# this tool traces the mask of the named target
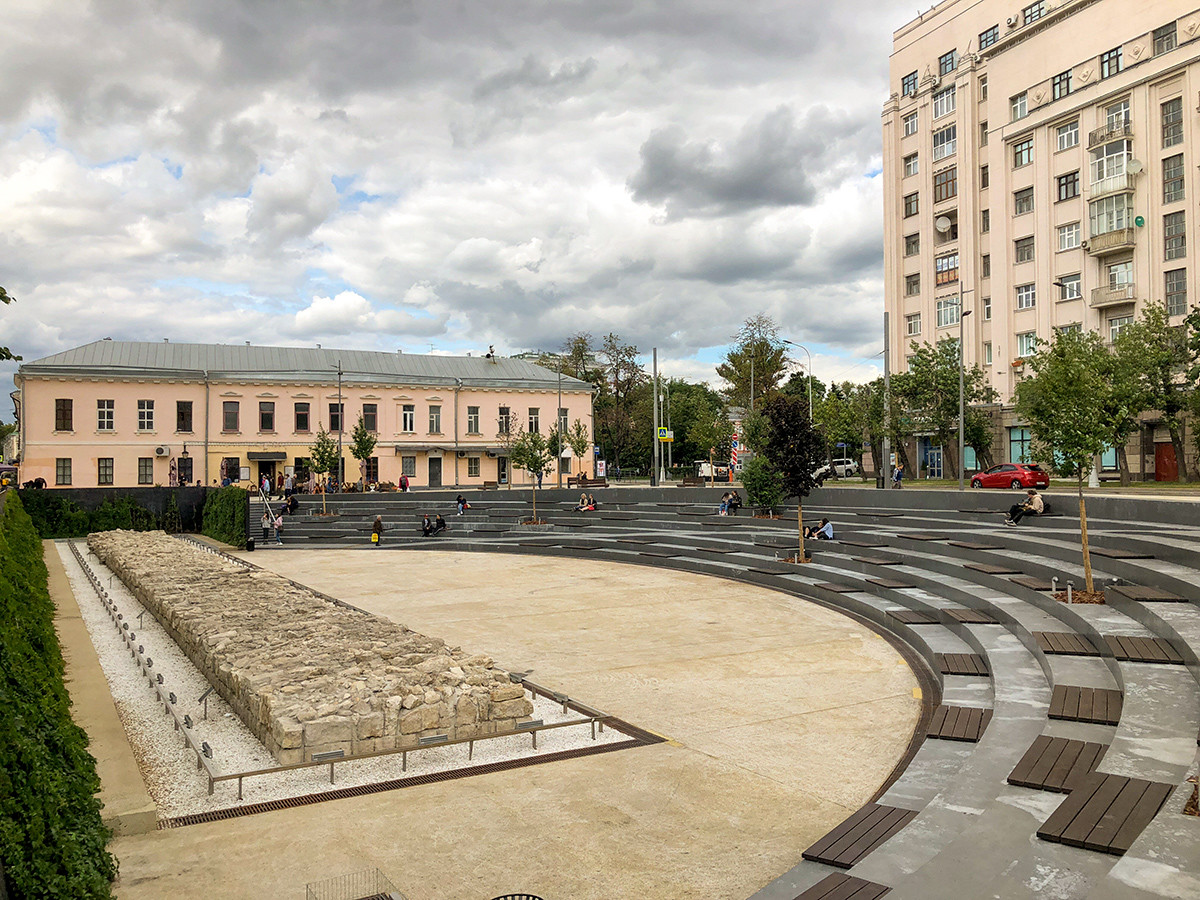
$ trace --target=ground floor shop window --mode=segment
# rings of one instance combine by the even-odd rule
[[[467,458],[467,477],[472,478],[476,478],[480,477],[480,458],[476,457]]]
[[[402,470],[402,474],[410,478],[416,477],[416,456],[401,456]]]
[[[1026,428],[1010,427],[1009,432],[1009,460],[1014,463],[1025,463],[1030,461],[1030,454],[1031,432]]]

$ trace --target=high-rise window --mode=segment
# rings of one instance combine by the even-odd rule
[[[985,102],[988,98],[988,79],[986,75],[981,75],[978,80],[979,99]]]
[[[981,233],[990,233],[990,209],[985,209],[981,211],[980,218],[980,229]]]
[[[260,401],[259,406],[259,432],[275,432],[275,405],[273,401]]]
[[[1045,12],[1045,4],[1044,0],[1039,0],[1027,6],[1023,10],[1023,24],[1028,25],[1042,17]]]
[[[69,458],[56,458],[56,485],[61,486],[68,486],[72,484],[72,460]]]
[[[1153,31],[1154,53],[1156,55],[1168,52],[1177,46],[1177,29],[1176,22],[1171,22]]]
[[[1013,169],[1018,168],[1028,165],[1032,162],[1033,148],[1033,138],[1027,138],[1013,144],[1012,149]]]
[[[401,430],[405,433],[415,433],[415,405],[411,404],[404,404],[401,410]]]
[[[1013,210],[1015,215],[1022,215],[1032,212],[1034,208],[1034,195],[1033,188],[1031,187],[1016,191],[1013,193],[1014,203]]]
[[[1016,335],[1017,355],[1023,358],[1032,355],[1036,352],[1037,340],[1036,332],[1025,332]]]
[[[1117,194],[1094,201],[1089,204],[1089,222],[1090,232],[1093,237],[1099,235],[1130,227],[1132,216],[1132,198],[1130,194]]]
[[[176,432],[181,433],[193,433],[193,401],[176,401],[177,410],[176,427]]]
[[[991,46],[997,42],[999,38],[999,27],[997,23],[978,35],[978,44],[979,50],[983,50]]]
[[[1078,248],[1080,245],[1080,222],[1073,222],[1058,227],[1057,231],[1058,237],[1058,251],[1064,251]]]
[[[957,50],[952,50],[942,55],[939,59],[939,74],[943,76],[948,75],[956,69],[957,65]]]
[[[533,433],[540,432],[540,408],[528,408],[528,432]]]
[[[1168,148],[1183,142],[1183,117],[1182,98],[1178,97],[1161,104],[1162,128],[1162,148]]]
[[[988,146],[989,138],[989,124],[987,120],[985,120],[979,123],[979,146],[984,147]]]
[[[901,90],[902,96],[916,96],[918,85],[918,72],[914,71],[902,77]]]
[[[1034,257],[1034,239],[1031,235],[1014,241],[1014,246],[1015,262],[1020,263],[1033,261]]]
[[[73,431],[73,399],[55,399],[55,431],[66,432]]]
[[[935,284],[939,286],[956,282],[959,277],[959,256],[957,252],[935,257]]]
[[[919,211],[919,196],[916,192],[903,197],[904,217],[909,217],[917,215]]]
[[[1179,154],[1163,160],[1163,194],[1164,204],[1184,200],[1184,170],[1183,155]]]
[[[983,304],[983,319],[989,322],[992,318],[992,305],[990,297],[984,297],[982,302]]]
[[[153,465],[154,461],[152,457],[140,457],[138,460],[138,485],[148,485],[153,484]]]
[[[957,196],[957,167],[955,166],[935,174],[933,186],[934,198],[935,203],[950,199]]]
[[[430,405],[428,411],[428,431],[432,434],[441,434],[441,405]]]
[[[1028,116],[1027,96],[1027,92],[1022,92],[1011,97],[1010,102],[1011,117],[1014,122]]]
[[[1093,185],[1104,180],[1125,174],[1127,163],[1132,153],[1132,143],[1127,140],[1117,140],[1109,143],[1092,151],[1091,168],[1091,181]]]
[[[310,431],[310,403],[298,401],[294,403],[294,431],[298,433],[306,433]]]
[[[1078,197],[1080,193],[1080,187],[1079,170],[1058,176],[1056,179],[1057,195],[1058,202]]]
[[[114,481],[114,458],[98,458],[98,476],[97,481],[98,485],[104,486],[113,485]]]
[[[1169,261],[1181,258],[1186,255],[1185,211],[1178,211],[1164,216],[1165,260]]]
[[[905,315],[906,336],[918,336],[921,332],[921,317],[920,313]]]
[[[958,298],[944,298],[936,301],[935,307],[936,317],[936,327],[940,328],[949,327],[958,324],[960,319],[960,306]]]
[[[237,401],[223,401],[223,407],[222,430],[226,432],[237,432],[239,429],[239,423],[240,403]]]
[[[902,126],[903,136],[907,137],[917,133],[919,125],[919,117],[917,111],[903,116],[902,121]]]
[[[1108,319],[1111,343],[1116,341],[1124,329],[1132,324],[1134,320],[1134,316],[1121,316]]]
[[[1072,85],[1072,71],[1069,69],[1053,77],[1052,83],[1052,95],[1055,100],[1063,98],[1071,93]]]
[[[114,401],[110,399],[97,400],[97,431],[114,431]]]
[[[916,175],[919,171],[919,156],[916,152],[903,158],[904,173],[905,177]]]
[[[373,403],[364,403],[362,409],[362,416],[364,427],[369,432],[378,432],[378,405]]]
[[[508,435],[511,431],[511,412],[510,407],[506,406],[499,407],[498,430],[500,435]]]
[[[906,296],[914,296],[920,294],[920,273],[915,273],[906,276],[905,281],[905,288]]]
[[[920,234],[912,234],[905,236],[904,252],[906,256],[912,256],[918,254],[920,250]]]
[[[991,274],[991,258],[990,254],[984,254],[981,258],[981,277],[988,278]]]
[[[1033,308],[1036,304],[1036,287],[1033,283],[1016,286],[1016,308],[1020,310]]]
[[[1055,330],[1061,334],[1082,334],[1082,323],[1070,323],[1065,325],[1056,326]]]
[[[983,359],[984,365],[992,365],[993,361],[992,344],[991,342],[985,342],[983,345]]]
[[[1186,314],[1188,310],[1187,301],[1186,269],[1178,269],[1165,272],[1165,297],[1168,316],[1178,316]]]
[[[1131,259],[1107,265],[1109,287],[1114,288],[1128,287],[1133,285],[1133,265]]]
[[[1077,119],[1073,121],[1056,127],[1057,149],[1061,151],[1077,146],[1079,143],[1079,123]]]
[[[933,146],[932,157],[935,162],[948,157],[956,153],[956,125],[951,125],[938,131],[933,134]]]
[[[1122,48],[1119,46],[1102,54],[1100,58],[1100,78],[1105,79],[1113,76],[1119,73],[1122,69]]]
[[[154,400],[137,400],[138,418],[138,431],[153,431],[154,427]]]
[[[932,113],[935,120],[949,114],[953,113],[956,108],[956,87],[953,85],[934,94],[932,98]]]
[[[1058,301],[1064,301],[1075,300],[1081,298],[1082,294],[1081,283],[1081,276],[1078,272],[1070,275],[1065,275],[1058,278],[1056,283],[1059,289]]]
[[[983,189],[990,187],[990,172],[988,164],[980,167],[980,188]]]
[[[480,406],[468,406],[466,419],[467,433],[473,435],[480,434]]]

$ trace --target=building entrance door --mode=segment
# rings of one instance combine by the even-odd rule
[[[260,461],[258,465],[258,474],[257,483],[261,484],[263,477],[267,478],[272,490],[274,489],[275,481],[275,462],[271,461]],[[268,490],[268,495],[272,492]]]
[[[508,471],[509,461],[507,457],[499,457],[497,460],[497,482],[500,484],[508,484]]]
[[[1169,442],[1159,442],[1154,444],[1155,450],[1155,481],[1176,481],[1178,477],[1178,468],[1174,445]]]
[[[442,459],[439,457],[430,457],[428,461],[429,479],[429,486],[434,487],[440,487],[442,484]]]

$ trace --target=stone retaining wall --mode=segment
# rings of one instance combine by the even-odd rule
[[[454,739],[514,730],[516,722],[534,710],[522,687],[514,683],[484,655],[471,655],[383,618],[338,606],[272,573],[245,568],[161,533],[115,531],[89,535],[88,547],[114,571],[281,764],[311,760],[312,754],[341,749],[348,755],[417,746],[420,737],[443,733]]]

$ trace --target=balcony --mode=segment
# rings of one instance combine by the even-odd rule
[[[1130,121],[1125,121],[1116,123],[1094,130],[1089,133],[1088,149],[1090,150],[1114,140],[1132,137],[1132,126]]]
[[[1088,199],[1096,199],[1105,195],[1126,192],[1133,192],[1135,188],[1135,176],[1127,172],[1118,175],[1114,175],[1091,183],[1088,190]]]
[[[1134,284],[1122,284],[1122,285],[1098,287],[1092,290],[1090,304],[1092,309],[1099,309],[1133,303],[1136,299],[1136,289]]]
[[[1127,250],[1131,250],[1134,246],[1134,240],[1135,228],[1120,228],[1112,231],[1093,236],[1086,242],[1086,250],[1090,255],[1099,257]]]

